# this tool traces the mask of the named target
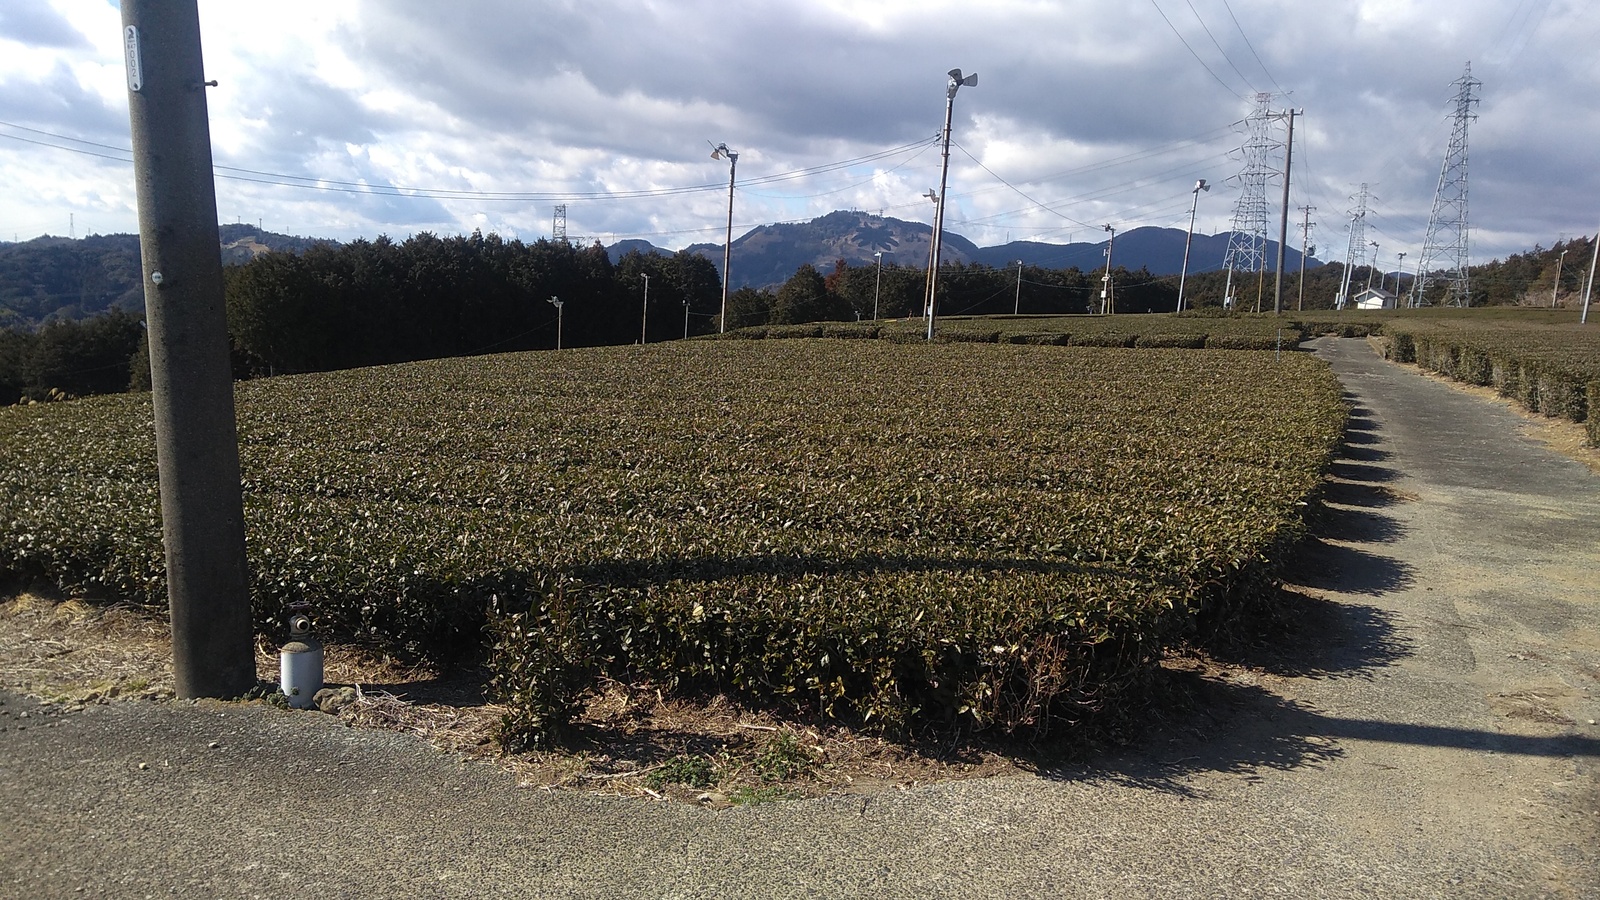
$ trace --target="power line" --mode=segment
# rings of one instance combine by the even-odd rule
[[[395,185],[384,185],[262,171],[239,167],[213,165],[216,177],[239,181],[330,192],[451,200],[458,199],[524,202],[574,200],[619,200],[661,197],[723,190],[722,183],[627,191],[565,192],[486,191]],[[933,144],[933,137],[923,139],[851,159],[748,179],[744,185],[773,184],[827,173],[887,158],[913,150],[924,150]],[[129,155],[130,150],[1,121],[0,126]],[[0,132],[0,137],[51,148],[121,162],[131,162],[129,159]]]
[[[1240,71],[1224,48],[1220,44],[1190,0],[1184,1],[1208,37],[1230,67],[1241,79],[1252,92],[1258,92],[1250,80]]]
[[[1166,14],[1155,0],[1149,0],[1163,20],[1195,59],[1208,73],[1220,85],[1231,95],[1240,96],[1237,92],[1224,82],[1204,61],[1176,28]]]
[[[1222,0],[1223,4],[1245,44],[1262,70],[1279,93],[1287,93],[1276,81],[1259,56],[1239,22],[1227,0]]]

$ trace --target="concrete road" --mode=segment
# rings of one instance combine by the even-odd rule
[[[1343,378],[1357,414],[1324,522],[1325,539],[1304,564],[1296,644],[1206,689],[1226,728],[1072,771],[951,783],[903,792],[717,811],[519,788],[495,765],[461,762],[405,736],[344,728],[328,717],[222,704],[123,702],[70,713],[0,694],[0,896],[29,897],[1482,897],[1600,897],[1600,697],[1600,478],[1518,437],[1516,416],[1379,360],[1364,341],[1323,339],[1315,346]]]

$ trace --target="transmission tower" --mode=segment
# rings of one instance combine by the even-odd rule
[[[1469,61],[1463,76],[1452,83],[1457,90],[1454,100],[1454,126],[1440,175],[1419,267],[1419,275],[1414,279],[1412,305],[1423,305],[1431,281],[1443,281],[1445,304],[1456,306],[1470,306],[1468,268],[1468,124],[1477,118],[1473,110],[1479,101],[1476,92],[1482,83],[1472,76]]]
[[[1241,148],[1243,171],[1230,179],[1239,182],[1241,192],[1235,206],[1224,264],[1228,274],[1223,304],[1231,309],[1234,305],[1234,276],[1236,271],[1264,273],[1269,222],[1268,183],[1277,172],[1272,167],[1273,156],[1282,149],[1283,143],[1274,136],[1274,124],[1283,116],[1270,111],[1271,93],[1257,93],[1255,109],[1240,124],[1246,140]]]
[[[1350,291],[1352,276],[1355,269],[1366,263],[1367,241],[1365,234],[1367,206],[1370,197],[1368,184],[1362,183],[1356,196],[1352,198],[1356,204],[1351,213],[1346,259],[1339,292],[1336,298],[1336,309],[1343,309],[1350,300]]]
[[[567,208],[565,204],[554,206],[554,213],[552,233],[552,241],[558,243],[568,243],[567,224]]]

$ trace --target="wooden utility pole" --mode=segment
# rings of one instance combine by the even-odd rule
[[[198,12],[196,0],[122,0],[121,6],[152,383],[159,481],[177,695],[184,698],[241,696],[256,684],[246,564],[239,459]]]

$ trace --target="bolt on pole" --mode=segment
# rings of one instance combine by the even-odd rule
[[[240,696],[256,685],[254,647],[247,577],[239,457],[198,11],[196,0],[122,0],[121,7],[153,396],[154,417],[177,696],[186,698]]]

